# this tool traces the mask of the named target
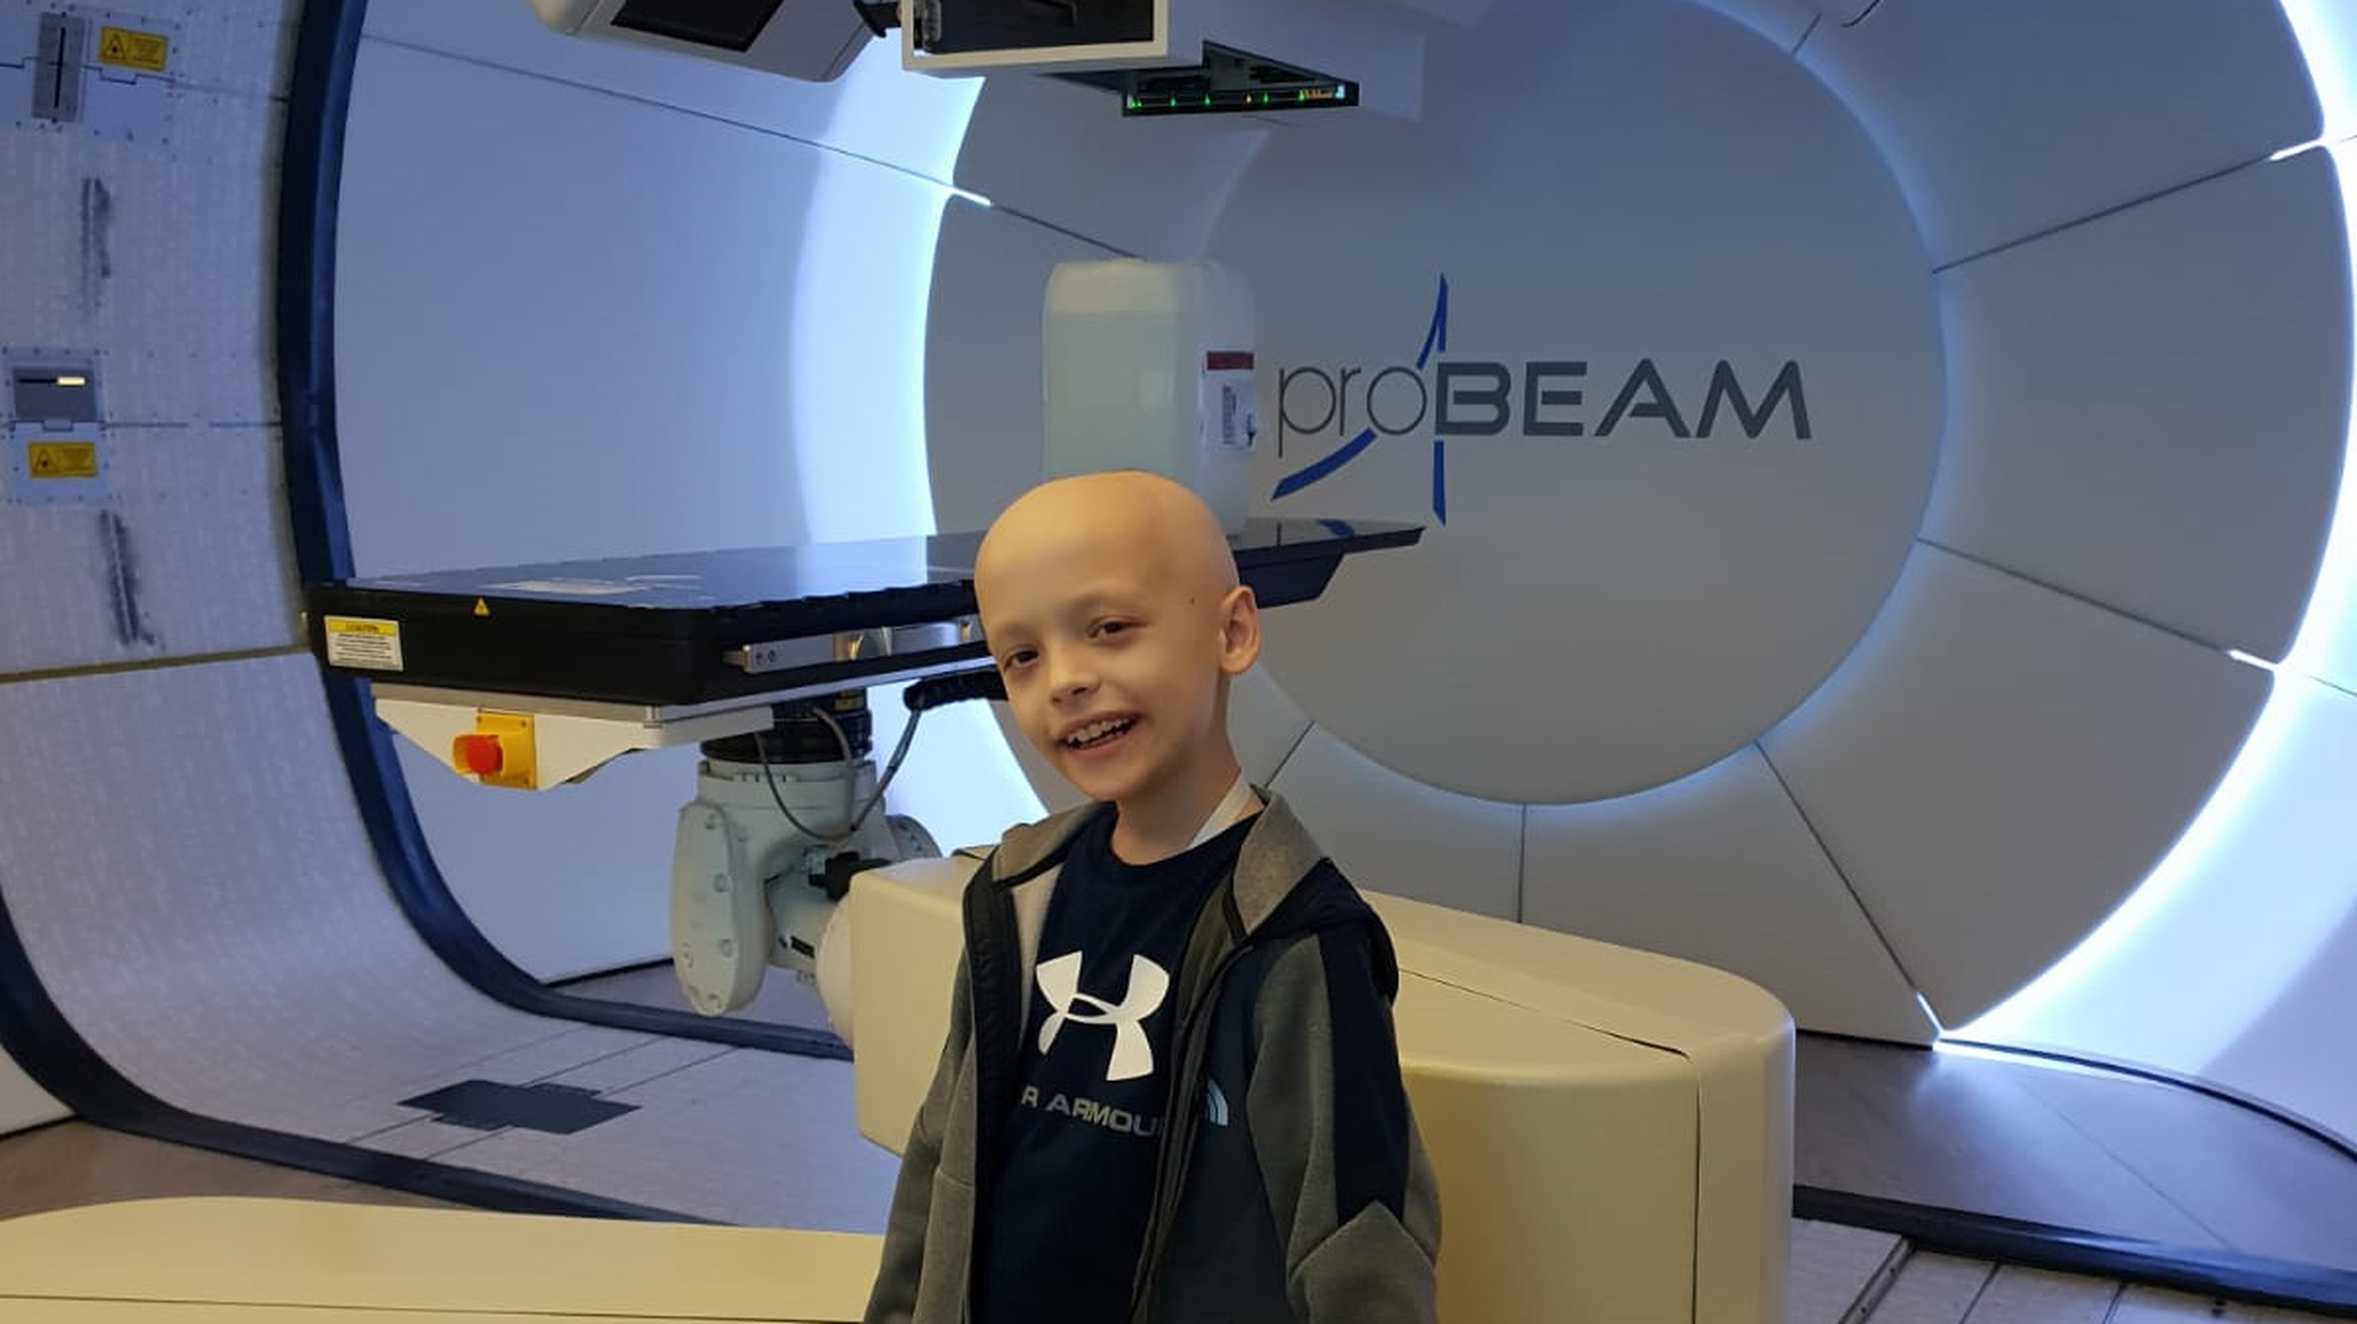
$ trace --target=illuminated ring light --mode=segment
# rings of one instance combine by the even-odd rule
[[[2318,673],[2351,632],[2357,592],[2357,420],[2353,415],[2321,566],[2286,659],[2278,667],[2260,717],[2218,786],[2173,847],[2120,906],[2059,961],[1996,1008],[1955,1032],[1956,1037],[2035,1045],[2080,1046],[2091,1036],[2078,1023],[2099,1018],[2098,1001],[2159,996],[2170,1009],[2164,1042],[2118,1042],[2126,1027],[2111,1025],[2099,1049],[2197,1075],[2267,1010],[2280,992],[2357,908],[2357,891],[2344,882],[2302,890],[2283,878],[2264,900],[2249,895],[2247,876],[2203,869],[2274,802],[2296,798],[2301,788],[2286,776],[2287,748],[2299,738]],[[2350,61],[2357,28],[2332,0],[2281,0],[2325,118],[2319,140],[2277,153],[2279,160],[2311,149],[2330,152],[2340,187],[2347,254],[2357,272],[2357,146],[2357,66]],[[2198,999],[2166,986],[2205,953],[2262,951],[2267,960],[2206,966]],[[2119,983],[2149,985],[2132,994]]]
[[[896,42],[878,41],[844,73],[831,122],[894,145],[899,165],[843,154],[823,158],[804,229],[791,322],[796,380],[807,382],[874,382],[881,364],[899,365],[902,380],[876,391],[809,389],[794,391],[795,462],[809,540],[830,542],[937,533],[927,462],[924,365],[935,255],[945,208],[954,196],[989,205],[951,182],[983,80],[941,80],[901,72]],[[965,703],[927,713],[923,734],[893,785],[894,808],[923,822],[944,844],[994,841],[1005,824],[1039,818],[1044,811],[986,708]],[[893,748],[908,716],[894,686],[872,697],[877,749]],[[921,580],[925,567],[911,564],[907,572]]]
[[[2297,789],[2280,783],[2287,748],[2298,741],[2314,688],[2308,679],[2338,637],[2350,633],[2347,619],[2357,588],[2357,533],[2343,517],[2357,488],[2357,475],[2344,470],[2320,568],[2291,648],[2238,748],[2228,739],[2211,766],[2225,769],[2180,835],[2141,882],[2118,888],[2108,914],[2077,938],[2053,946],[2061,955],[1995,1007],[1949,1032],[1957,1037],[2036,1044],[2145,1063],[2195,1077],[2240,1030],[2262,1016],[2301,964],[2303,942],[2313,949],[2357,906],[2357,889],[2342,879],[2253,905],[2248,886],[2203,863],[2274,800]],[[2357,121],[2346,113],[2357,100],[2357,84],[2330,11],[2336,0],[2284,0],[2304,64],[2327,113],[2324,138],[2310,147],[2332,151],[2345,196],[2344,218],[2357,213],[2356,166],[2340,139]],[[2126,1031],[2097,1017],[2095,1004],[2136,984],[2159,985],[2197,952],[2255,950],[2235,938],[2263,930],[2267,960],[2224,972],[2206,967],[2199,1021],[2157,1015]],[[1422,793],[1421,783],[1373,764],[1365,773]],[[1711,768],[1638,795],[1691,786]],[[1743,0],[1703,0],[1723,12],[1743,10]],[[1450,793],[1474,809],[1515,809]],[[2344,252],[2357,252],[2357,232],[2343,238]],[[1292,729],[1318,733],[1304,717]]]

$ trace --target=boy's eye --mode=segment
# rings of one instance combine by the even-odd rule
[[[1110,636],[1121,632],[1127,628],[1127,623],[1120,621],[1105,621],[1096,625],[1094,633],[1100,638]]]
[[[1027,664],[1036,657],[1034,650],[1013,650],[1003,658],[1001,663],[1002,669],[1011,669]]]

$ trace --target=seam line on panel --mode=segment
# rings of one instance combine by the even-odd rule
[[[2125,1171],[2164,1205],[2178,1213],[2218,1243],[2220,1250],[2234,1248],[2218,1230],[2207,1223],[2196,1213],[2174,1199],[2124,1156],[2105,1143],[2101,1136],[2084,1126],[2068,1112],[2031,1089],[2021,1086],[2021,1092]]]
[[[1821,11],[1813,16],[1811,21],[1800,36],[1795,41],[1787,54],[1797,57],[1802,48],[1819,28],[1825,18]]]
[[[1303,730],[1295,739],[1269,776],[1269,785],[1273,787],[1292,758],[1299,750],[1316,727],[1316,722],[1306,723]]]
[[[2121,213],[2160,199],[2204,185],[2251,167],[2267,164],[2268,157],[2256,157],[2211,172],[2040,230],[1934,266],[1931,271],[1937,276],[1966,265]]]
[[[1911,991],[1921,994],[1923,987],[1900,957],[1871,910],[1865,903],[1803,804],[1766,749],[1764,740],[1755,740],[1752,745],[1768,768],[1831,868],[1874,935]]]
[[[680,114],[812,148],[819,151],[862,162],[962,195],[964,191],[953,182],[879,157],[716,112],[687,107],[656,98],[584,82],[416,42],[370,34],[362,40],[539,81]],[[1136,256],[1124,249],[1021,210],[992,202],[991,208],[1121,256]]]
[[[1521,806],[1521,824],[1518,848],[1517,887],[1515,919],[1517,923],[1527,923],[1527,892],[1528,842],[1530,827],[1531,805],[1525,804]]]
[[[137,673],[275,658],[309,653],[308,645],[290,644],[263,648],[80,666],[0,673],[0,686],[73,678]]]
[[[2173,626],[2008,566],[1989,558],[1948,545],[1929,537],[1918,535],[1916,540],[1919,544],[2020,582],[2067,598],[2121,619],[2158,631],[2211,652],[2226,653],[2226,646],[2179,627]]]

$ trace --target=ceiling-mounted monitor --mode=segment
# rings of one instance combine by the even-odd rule
[[[1251,113],[1358,106],[1401,118],[1416,118],[1422,100],[1422,36],[1383,9],[1349,0],[900,0],[903,64],[908,69],[956,77],[1016,71],[1058,75],[1106,88],[1126,115]]]
[[[830,81],[840,76],[874,32],[849,0],[529,0],[542,21],[557,32],[658,48],[730,62],[810,81]]]

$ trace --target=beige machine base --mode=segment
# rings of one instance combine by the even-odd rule
[[[225,1324],[262,1319],[296,1324],[408,1324],[412,1321],[731,1321],[831,1324],[859,1320],[876,1270],[880,1238],[843,1234],[622,1222],[272,1200],[177,1199],[94,1206],[0,1222],[0,1319],[78,1324]]]
[[[1782,1318],[1790,1233],[1794,1027],[1784,1007],[1756,984],[1689,962],[1370,892],[1396,946],[1403,976],[1395,1013],[1404,1077],[1439,1182],[1442,1211],[1439,1317],[1446,1324],[1609,1322],[1613,1324],[1774,1324]],[[848,912],[852,1025],[858,1121],[864,1135],[897,1150],[923,1096],[946,1029],[949,980],[961,946],[961,894],[976,862],[954,859],[896,865],[855,878]]]

